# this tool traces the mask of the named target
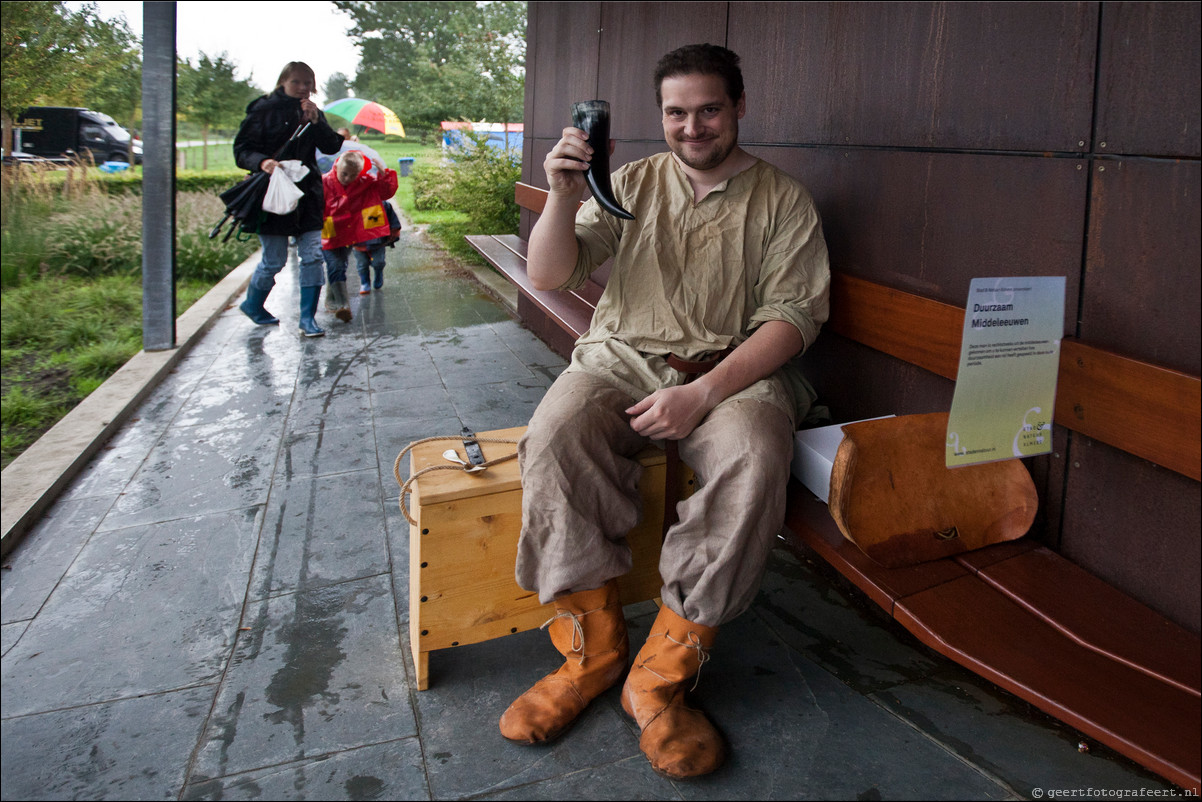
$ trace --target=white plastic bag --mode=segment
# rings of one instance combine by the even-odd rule
[[[295,185],[310,171],[298,160],[285,160],[278,163],[271,175],[262,206],[263,210],[269,213],[280,215],[290,213],[296,209],[300,199],[304,193]]]

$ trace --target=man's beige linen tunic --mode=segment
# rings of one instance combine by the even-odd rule
[[[684,378],[665,363],[667,353],[692,362],[742,343],[761,324],[775,319],[791,323],[801,334],[805,348],[812,344],[828,314],[829,264],[819,216],[808,192],[799,182],[762,160],[713,189],[700,203],[694,203],[692,188],[672,153],[664,153],[625,165],[612,175],[616,200],[637,217],[632,221],[620,220],[601,211],[592,199],[577,214],[576,235],[581,246],[575,271],[563,288],[579,288],[598,265],[613,257],[612,273],[594,314],[590,330],[578,339],[568,371],[584,371],[607,378],[638,400],[661,388],[679,384]],[[778,405],[796,423],[803,419],[815,396],[792,361],[774,375],[727,399],[754,399]]]

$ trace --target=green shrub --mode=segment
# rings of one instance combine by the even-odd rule
[[[140,195],[142,191],[142,174],[140,169],[133,169],[120,173],[110,174],[100,173],[95,176],[96,186],[107,195],[116,196],[131,194]]]
[[[445,168],[433,166],[417,166],[411,172],[415,208],[422,211],[445,211],[454,209],[452,198],[452,175]]]
[[[62,343],[69,348],[78,348],[94,344],[101,340],[105,333],[104,328],[99,322],[89,317],[73,319],[67,322],[61,333]]]
[[[212,170],[207,172],[188,170],[178,171],[176,177],[176,193],[208,193],[216,196],[238,183],[249,175],[246,171],[238,169],[232,170]]]
[[[96,185],[68,199],[43,185],[38,188],[26,187],[6,193],[6,220],[3,231],[3,286],[6,290],[28,280],[61,275],[93,276],[114,275],[140,275],[142,260],[142,200],[139,193],[104,194]],[[176,277],[180,280],[199,280],[215,283],[258,248],[257,237],[246,241],[209,239],[208,234],[225,212],[217,192],[195,191],[176,193]],[[227,177],[219,182],[222,189],[235,183],[238,177]]]
[[[17,347],[26,347],[36,349],[45,347],[48,341],[50,330],[40,308],[36,297],[30,293],[17,296],[24,288],[6,292],[3,299],[3,324],[0,328],[0,344],[6,349]]]
[[[211,284],[216,283],[232,269],[247,259],[259,246],[258,238],[253,236],[243,242],[234,237],[224,242],[225,227],[217,238],[209,239],[208,234],[224,214],[224,206],[216,192],[190,192],[179,194],[177,202],[176,271],[177,279],[205,281]],[[226,228],[233,222],[227,221]]]
[[[246,171],[238,169],[229,169],[205,171],[184,169],[176,171],[175,186],[177,193],[210,193],[217,195],[236,184],[248,175]],[[97,187],[107,195],[142,194],[142,170],[138,169],[116,174],[107,174],[99,173],[96,177]]]
[[[3,292],[0,296],[0,342],[3,346],[3,394],[2,464],[8,463],[141,349],[142,198],[139,191],[111,191],[117,182],[76,166],[71,184],[64,177],[67,171],[21,169],[3,171]],[[244,172],[188,175],[179,183],[200,189],[176,194],[176,308],[182,312],[258,248],[257,237],[247,242],[210,240],[207,234],[225,211],[217,193],[241,179]],[[141,188],[136,174],[123,183]]]
[[[219,194],[245,178],[249,174],[242,169],[204,170],[177,170],[176,175],[176,193],[197,192]],[[142,191],[142,168],[131,169],[122,173],[108,174],[89,168],[85,180],[88,186],[106,195],[117,196],[128,194],[140,195]],[[36,175],[35,181],[52,194],[65,192],[66,182],[79,180],[78,170],[73,174],[65,170],[44,170],[37,174],[27,170],[28,175]]]
[[[141,267],[142,239],[142,205],[140,196],[129,194],[105,196],[93,192],[76,199],[73,203],[50,219],[50,230],[56,233],[47,248],[47,261],[63,273],[91,276],[139,272]]]
[[[473,233],[490,234],[517,234],[521,214],[514,196],[514,184],[520,179],[521,169],[520,154],[486,145],[486,137],[467,133],[467,146],[458,152],[449,170],[452,176],[451,200],[453,207],[467,214],[469,225],[475,229]]]
[[[45,222],[53,212],[54,203],[52,199],[37,197],[19,199],[6,191],[4,199],[4,222],[0,244],[0,289],[17,285],[25,275],[31,277],[41,275],[48,267],[46,260],[47,243],[44,227]]]

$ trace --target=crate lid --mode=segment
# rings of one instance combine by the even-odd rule
[[[521,488],[519,465],[517,459],[511,459],[477,472],[469,472],[462,470],[442,470],[429,472],[417,480],[415,496],[424,504],[442,503],[484,494],[507,492]],[[457,439],[435,440],[415,446],[411,452],[411,476],[428,467],[439,465],[452,467],[456,464],[442,457],[445,451],[453,449],[461,460],[467,461],[462,441]],[[509,443],[480,442],[480,446],[486,460],[491,461],[516,453],[516,442],[526,430],[524,426],[478,433],[477,437],[483,440],[510,440],[515,442]]]

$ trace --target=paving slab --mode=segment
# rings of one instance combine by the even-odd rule
[[[385,522],[386,514],[380,489],[380,475],[373,463],[369,469],[326,475],[300,473],[290,476],[277,476],[272,498],[268,504],[249,592],[253,598],[334,585],[390,572]]]
[[[188,776],[188,764],[211,705],[213,687],[203,686],[178,691],[13,718],[6,717],[0,725],[3,742],[3,798],[15,800],[52,800],[75,799],[106,800],[176,799]]]
[[[143,524],[93,534],[14,647],[3,657],[0,693],[5,718],[134,697],[219,681],[226,667],[246,595],[246,579],[252,563],[261,520],[260,508],[247,507],[229,512]]]
[[[319,757],[417,735],[399,642],[392,590],[386,576],[377,577],[272,597],[248,606],[247,615],[199,750],[194,770],[199,776],[214,778],[305,759]]]

